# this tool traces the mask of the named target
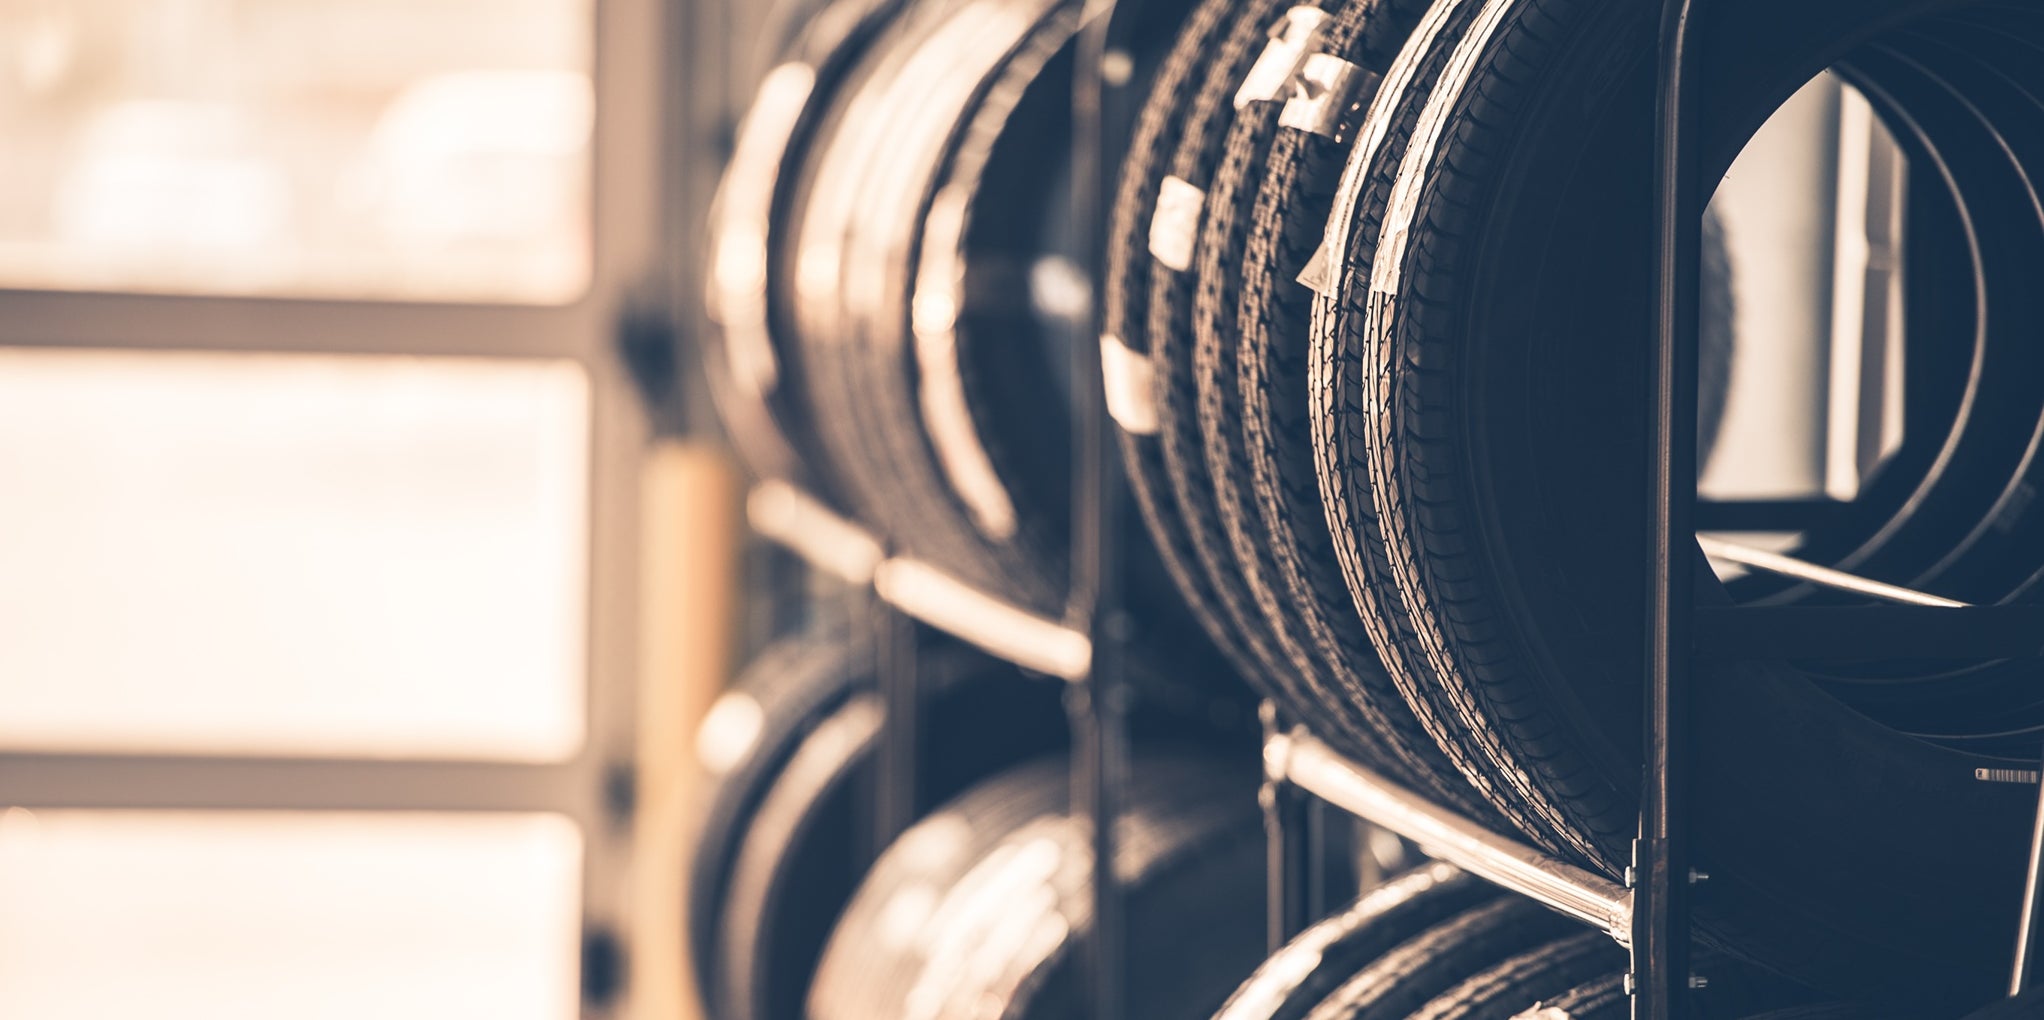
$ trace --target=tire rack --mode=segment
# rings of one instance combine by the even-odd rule
[[[1407,839],[1432,856],[1605,932],[1631,953],[1629,983],[1635,1020],[1687,1020],[1687,991],[1704,983],[1689,967],[1691,887],[1709,877],[1690,868],[1684,806],[1692,736],[1683,724],[1693,659],[1820,658],[1842,647],[1884,656],[2043,656],[2044,606],[1697,607],[1693,604],[1698,267],[1703,196],[1694,127],[1698,99],[1691,50],[1698,0],[1663,0],[1658,79],[1656,284],[1650,434],[1654,460],[1645,509],[1652,516],[1643,742],[1647,754],[1640,829],[1624,885],[1484,828],[1350,761],[1266,703],[1263,802],[1269,839],[1272,950],[1338,905],[1323,865],[1327,805]],[[1116,525],[1122,500],[1097,355],[1089,343],[1073,344],[1075,404],[1071,594],[1062,621],[1029,613],[910,558],[889,555],[887,543],[785,482],[765,481],[751,491],[746,512],[755,531],[843,582],[872,591],[880,632],[878,674],[883,706],[870,852],[877,853],[914,820],[918,696],[913,627],[918,623],[952,634],[1025,669],[1065,682],[1072,743],[1073,806],[1091,830],[1093,924],[1081,957],[1096,1020],[1123,1018],[1124,895],[1113,869],[1119,796],[1129,753]],[[1113,166],[1103,159],[1107,113],[1126,115],[1141,101],[1125,75],[1125,40],[1141,0],[1088,0],[1074,92],[1073,215],[1096,231],[1085,258],[1098,279]],[[2044,850],[2044,782],[2039,805],[2017,930],[2010,995],[2028,989],[2044,935],[2039,889]],[[1877,584],[1778,557],[1755,566],[1891,599]]]

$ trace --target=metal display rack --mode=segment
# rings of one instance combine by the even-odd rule
[[[1704,201],[1696,140],[1695,0],[1663,0],[1658,81],[1656,284],[1650,432],[1651,484],[1642,509],[1651,515],[1648,629],[1641,670],[1647,692],[1642,734],[1647,764],[1639,831],[1624,885],[1584,870],[1519,840],[1495,833],[1355,763],[1265,705],[1263,804],[1269,836],[1272,949],[1337,906],[1322,856],[1328,805],[1407,839],[1437,858],[1601,930],[1629,950],[1635,1020],[1679,1020],[1691,1016],[1688,991],[1704,983],[1690,968],[1691,887],[1708,877],[1692,871],[1685,823],[1692,736],[1685,724],[1693,660],[1820,657],[1841,647],[1890,656],[1966,653],[1998,657],[2044,656],[2044,607],[1963,606],[1778,556],[1748,565],[1896,603],[1869,607],[1696,607],[1693,600],[1700,224]],[[1073,752],[1073,812],[1091,825],[1093,922],[1082,958],[1096,1020],[1127,1016],[1122,978],[1125,930],[1122,889],[1115,873],[1115,826],[1129,754],[1116,526],[1122,500],[1096,350],[1074,344],[1072,589],[1063,619],[1047,619],[968,586],[925,563],[893,554],[887,543],[787,483],[769,480],[753,489],[746,509],[754,530],[849,585],[870,588],[886,628],[878,674],[885,713],[874,797],[874,846],[883,847],[914,819],[918,691],[911,620],[949,633],[1024,668],[1065,683]],[[1073,153],[1075,220],[1104,233],[1111,173],[1103,127],[1141,102],[1124,74],[1103,73],[1120,56],[1141,0],[1090,0],[1078,44]],[[2044,802],[2040,802],[2016,940],[2010,994],[2024,991],[2044,930],[2037,906],[2044,847]],[[1104,238],[1095,235],[1085,254],[1097,280]]]

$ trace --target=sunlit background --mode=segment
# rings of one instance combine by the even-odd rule
[[[721,483],[688,458],[650,456],[648,418],[615,349],[623,310],[673,294],[661,149],[690,115],[662,84],[678,68],[681,18],[647,0],[0,0],[0,639],[0,1016],[13,1020],[445,1020],[679,1016],[679,905],[675,746],[636,740],[679,696],[640,687],[720,671],[717,617],[681,636],[638,626],[642,605],[670,614],[688,576],[716,576],[716,543],[640,532],[642,491],[681,529]],[[623,994],[634,946],[648,946],[636,1002]]]
[[[589,0],[10,0],[0,8],[6,75],[0,83],[0,136],[8,139],[8,158],[0,163],[0,278],[19,287],[552,303],[574,299],[588,282],[592,24]]]

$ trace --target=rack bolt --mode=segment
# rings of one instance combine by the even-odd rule
[[[1634,866],[1625,866],[1622,877],[1624,887],[1629,889],[1635,887],[1636,881],[1636,872]]]
[[[1628,997],[1636,994],[1636,986],[1634,974],[1629,972],[1624,975],[1623,987],[1625,993]]]
[[[1709,983],[1707,977],[1703,975],[1691,975],[1688,979],[1688,988],[1695,990],[1699,990],[1707,988]]]
[[[1707,882],[1710,878],[1709,872],[1693,867],[1689,871],[1689,881],[1691,885]]]

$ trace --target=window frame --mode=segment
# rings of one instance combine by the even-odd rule
[[[564,305],[536,305],[0,289],[0,347],[261,352],[570,359],[582,365],[590,385],[586,555],[585,736],[576,755],[556,763],[92,753],[0,749],[0,808],[416,811],[560,813],[576,823],[583,836],[583,1018],[621,1016],[624,997],[590,966],[593,939],[615,948],[628,930],[631,796],[635,741],[638,465],[649,437],[645,414],[613,347],[615,324],[626,307],[671,292],[678,274],[671,183],[662,179],[662,157],[672,151],[673,11],[664,0],[591,0],[595,116],[590,155],[590,278],[583,295]]]

